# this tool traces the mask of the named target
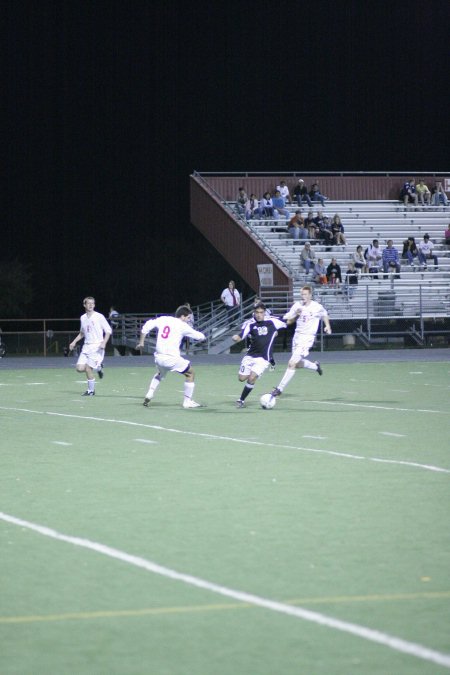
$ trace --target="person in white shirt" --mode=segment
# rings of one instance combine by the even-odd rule
[[[180,343],[185,336],[197,341],[205,340],[207,336],[193,328],[188,324],[192,317],[191,307],[181,306],[176,310],[175,316],[161,316],[149,320],[142,326],[140,339],[135,349],[143,349],[145,338],[149,332],[156,329],[158,333],[154,358],[158,371],[152,379],[143,403],[144,407],[148,407],[154,396],[156,390],[168,372],[176,372],[185,376],[184,389],[183,408],[198,408],[203,406],[192,399],[195,386],[195,374],[190,362],[180,355]]]
[[[310,350],[314,343],[315,337],[322,319],[325,325],[324,332],[331,335],[331,327],[327,311],[321,304],[312,299],[312,287],[307,285],[301,289],[301,301],[294,303],[290,309],[282,318],[288,325],[296,323],[292,347],[292,354],[286,371],[278,386],[271,391],[271,396],[279,396],[293,377],[297,368],[304,368],[314,370],[321,376],[323,372],[319,361],[313,362],[307,359]]]
[[[80,332],[70,344],[69,349],[73,351],[77,343],[84,338],[84,344],[76,365],[76,371],[86,373],[88,389],[83,394],[83,396],[95,396],[95,384],[94,369],[98,372],[100,379],[103,377],[102,366],[106,345],[111,335],[111,328],[103,314],[95,311],[95,299],[89,295],[83,301],[86,313],[81,316],[80,321]]]
[[[291,204],[292,203],[288,186],[287,186],[285,181],[281,181],[279,185],[276,188],[284,199],[287,204]]]
[[[228,321],[229,325],[231,325],[240,305],[241,300],[239,291],[236,288],[235,283],[232,279],[228,285],[228,287],[223,290],[221,294],[221,300],[225,306],[228,316]]]
[[[418,255],[420,263],[424,266],[424,269],[427,269],[427,260],[433,260],[436,269],[438,265],[438,260],[437,256],[433,254],[433,243],[431,242],[428,234],[425,234],[422,241],[419,243],[418,250]]]

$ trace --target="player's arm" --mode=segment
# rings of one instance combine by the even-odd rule
[[[69,350],[72,351],[73,351],[76,345],[80,340],[84,338],[84,335],[81,329],[79,333],[69,345]]]
[[[198,331],[187,325],[184,334],[185,336],[194,339],[192,340],[201,341],[206,340],[206,337],[202,332]]]
[[[136,349],[141,350],[144,346],[144,342],[147,335],[155,326],[155,320],[148,320],[142,327],[139,341],[136,346]]]
[[[100,345],[100,348],[105,349],[106,345],[110,338],[112,333],[112,330],[105,318],[103,321],[102,319],[102,325],[104,336],[103,340]]]
[[[325,325],[324,332],[328,334],[331,334],[332,332],[330,321],[328,315],[324,315],[323,320]]]

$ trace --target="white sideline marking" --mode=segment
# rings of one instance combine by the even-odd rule
[[[39,385],[43,385],[47,383],[42,382],[26,382],[25,385],[28,386]]]
[[[71,446],[72,444],[72,443],[60,441],[52,441],[53,444],[55,444],[63,446]]]
[[[405,437],[405,435],[391,432],[382,431],[381,430],[380,435],[383,435],[393,437]]]
[[[327,438],[328,437],[318,436],[308,435],[304,435],[301,437],[305,438],[321,440],[326,440]]]
[[[403,465],[419,468],[426,470],[450,474],[450,469],[446,469],[441,467],[402,460],[385,460],[380,458],[370,457],[347,453],[323,449],[311,448],[300,446],[295,446],[231,437],[171,428],[125,420],[119,420],[111,418],[102,418],[98,417],[36,410],[10,407],[0,406],[0,410],[5,410],[35,414],[70,418],[71,419],[80,419],[92,421],[112,423],[138,427],[178,434],[199,437],[214,440],[223,440],[234,443],[281,449],[285,449],[322,454],[352,459]],[[320,403],[317,401],[312,401],[312,403]]]
[[[449,411],[443,411],[428,409],[399,408],[396,407],[382,406],[371,404],[365,404],[345,402],[341,401],[311,400],[304,400],[303,403],[315,404],[334,405],[339,405],[353,407],[374,409],[399,412],[410,412],[415,413],[419,412],[439,414],[443,414],[447,415]]]
[[[63,534],[50,528],[14,517],[10,515],[0,512],[0,519],[4,521],[33,531],[45,536],[96,552],[117,560],[130,564],[161,576],[243,602],[301,619],[336,630],[344,632],[418,658],[435,663],[450,669],[450,654],[441,653],[418,644],[364,626],[333,618],[321,613],[290,605],[219,585],[209,581],[162,566],[154,562],[90,540]]]
[[[147,439],[139,438],[135,438],[137,439],[133,439],[137,442],[145,443],[150,444],[156,444],[156,441]]]

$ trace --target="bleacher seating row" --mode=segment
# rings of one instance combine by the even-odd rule
[[[338,212],[345,229],[346,246],[325,246],[323,242],[310,240],[317,259],[322,257],[326,266],[334,256],[341,267],[343,280],[350,260],[358,244],[364,249],[375,239],[379,239],[381,250],[391,238],[401,257],[404,239],[413,235],[418,245],[426,232],[434,245],[434,252],[438,258],[438,269],[429,264],[425,271],[418,264],[412,267],[403,258],[400,276],[380,272],[377,279],[367,273],[361,275],[351,298],[344,289],[338,293],[330,288],[317,288],[317,294],[324,299],[324,304],[331,306],[334,314],[342,309],[343,313],[358,315],[360,305],[366,307],[368,288],[376,301],[377,294],[395,287],[397,300],[403,314],[407,313],[410,304],[412,317],[417,314],[417,298],[412,299],[411,293],[420,287],[421,301],[429,312],[450,315],[450,249],[445,245],[444,232],[450,225],[450,207],[406,208],[397,201],[328,201],[322,209],[319,203],[313,207],[314,214],[320,210],[331,219]],[[289,272],[294,283],[294,291],[312,278],[306,276],[300,262],[300,256],[305,240],[294,240],[287,234],[287,219],[256,219],[247,221],[240,219],[259,241]],[[289,206],[289,211],[293,214],[298,207],[294,204]],[[301,209],[305,217],[310,208],[306,205]],[[233,210],[233,203],[228,206]]]

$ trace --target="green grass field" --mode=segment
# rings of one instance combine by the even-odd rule
[[[278,383],[285,366],[263,376],[242,411],[233,406],[242,389],[236,366],[196,365],[196,399],[209,407],[196,410],[182,410],[182,377],[168,375],[148,410],[141,405],[154,368],[135,367],[131,358],[122,367],[107,368],[94,398],[81,398],[85,382],[66,361],[60,369],[3,370],[0,374],[1,457],[0,582],[0,675],[128,674],[150,675],[436,675],[450,670],[450,540],[449,363],[324,364],[324,376],[300,370],[272,411],[263,411],[258,398]]]

